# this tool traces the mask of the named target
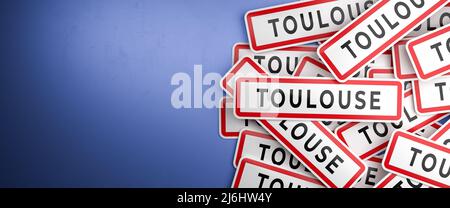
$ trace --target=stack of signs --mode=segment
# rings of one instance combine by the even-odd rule
[[[219,113],[219,131],[222,138],[238,140],[233,162],[236,172],[231,187],[238,188],[407,188],[450,187],[450,123],[442,126],[439,122],[450,113],[450,24],[450,8],[445,0],[308,0],[249,11],[244,17],[249,43],[236,43],[233,49],[233,65],[220,82],[227,95],[222,101]]]

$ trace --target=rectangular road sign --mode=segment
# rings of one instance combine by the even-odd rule
[[[409,0],[380,0],[369,9],[323,44],[319,46],[318,52],[320,57],[331,71],[338,81],[344,82],[351,78],[356,72],[380,55],[398,41],[407,35],[423,21],[432,15],[447,4],[447,0],[430,0],[417,2]]]
[[[402,114],[402,106],[403,94],[402,83],[394,80],[383,80],[363,79],[351,80],[344,84],[340,84],[335,80],[327,78],[239,78],[236,83],[235,113],[238,118],[269,119],[296,119],[319,120],[360,121],[396,121],[400,119]]]
[[[296,77],[304,77],[302,78],[311,77],[329,77],[331,78],[332,76],[326,68],[321,61],[318,60],[308,56],[304,56],[301,60],[296,71],[295,71],[293,76]],[[346,122],[340,121],[322,121],[322,123],[326,125],[332,132],[334,132],[336,128],[344,124]]]
[[[439,29],[416,38],[409,41],[406,46],[407,52],[418,77],[420,79],[424,81],[432,79],[440,76],[446,73],[450,72],[450,25],[448,25]]]
[[[450,161],[450,148],[441,145],[409,133],[398,130],[394,134],[388,146],[385,158],[383,162],[383,167],[390,172],[421,182],[434,187],[445,188],[450,188],[450,167],[448,162]]]
[[[433,124],[446,116],[446,114],[428,115],[419,115],[415,112],[412,91],[410,90],[405,93],[402,119],[398,122],[387,123],[379,122],[367,123],[369,122],[353,123],[348,123],[336,129],[336,134],[343,142],[347,144],[352,151],[361,158],[364,159],[370,158],[386,148],[389,140],[394,130],[399,129],[404,129],[410,132],[416,132],[429,125]]]
[[[252,58],[255,62],[259,64],[270,74],[280,76],[288,76],[292,75],[298,65],[300,61],[304,56],[308,56],[318,58],[317,53],[317,46],[296,46],[285,48],[263,53],[256,53],[251,50],[249,45],[245,43],[236,43],[233,48],[233,65],[243,58],[248,57]]]
[[[450,139],[450,135],[448,129],[450,129],[450,123],[448,123],[444,126],[438,123],[433,124],[429,125],[422,130],[424,131],[416,132],[416,134],[424,138],[432,138],[429,140],[435,141],[439,144],[447,145],[450,144]],[[381,181],[374,187],[379,188],[429,188],[429,187],[419,182],[391,173],[390,173]]]
[[[250,11],[245,15],[245,19],[248,37],[253,51],[261,52],[303,44],[315,42],[329,38],[373,4],[373,0],[348,0],[344,1],[330,0],[309,0],[280,5],[272,7]]]
[[[407,53],[406,46],[408,39],[404,39],[396,43],[392,48],[392,54],[394,69],[394,74],[396,78],[405,81],[418,80],[417,75]]]
[[[219,131],[222,138],[227,139],[234,139],[238,138],[241,131],[245,128],[251,130],[259,131],[264,133],[265,131],[256,121],[252,120],[244,119],[240,119],[236,118],[234,114],[233,103],[233,99],[229,97],[223,97],[220,102],[219,117]]]
[[[265,70],[258,64],[255,61],[248,57],[245,57],[239,61],[226,73],[221,81],[221,86],[224,91],[229,95],[234,98],[234,89],[237,78],[245,76],[267,76],[267,74]]]
[[[340,141],[336,137],[324,124],[314,121],[292,121],[260,120],[260,124],[281,144],[295,156],[320,180],[328,187],[335,188],[351,188],[366,171],[366,166],[364,162],[356,156]]]
[[[413,82],[414,97],[416,109],[419,114],[428,115],[439,113],[446,113],[450,112],[450,89],[449,91],[450,83],[450,74],[442,77],[427,81],[426,82],[417,80]]]
[[[235,153],[234,162],[234,166],[237,167],[241,159],[245,158],[249,158],[275,166],[313,178],[315,178],[309,170],[290,153],[274,138],[268,134],[250,130],[245,129],[241,133],[237,145]]]

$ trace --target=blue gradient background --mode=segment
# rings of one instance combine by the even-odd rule
[[[280,0],[267,1],[257,0],[244,1],[178,0],[158,1],[138,0],[5,0],[0,2],[0,67],[0,187],[229,187],[234,174],[232,164],[235,142],[222,140],[218,134],[218,113],[216,109],[198,109],[176,110],[170,104],[171,93],[176,87],[170,85],[171,75],[184,71],[192,76],[194,64],[202,64],[204,74],[211,72],[223,74],[231,67],[231,50],[233,43],[247,41],[243,19],[245,12],[252,9],[289,2]]]
[[[235,42],[247,41],[243,19],[245,12],[252,9],[289,2],[285,0],[214,1],[208,0],[169,0],[165,1],[133,0],[2,0],[0,7],[0,187],[229,187],[234,174],[232,164],[235,142],[222,140],[218,134],[218,111],[214,109],[195,109],[175,110],[171,104],[171,94],[176,87],[169,85],[172,75],[179,72],[185,72],[193,76],[194,64],[203,64],[203,74],[211,72],[223,74],[231,67],[231,48]]]

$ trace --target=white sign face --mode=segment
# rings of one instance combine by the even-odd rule
[[[245,57],[236,63],[227,73],[221,81],[221,86],[224,91],[229,95],[234,98],[234,90],[236,81],[239,77],[250,76],[256,76],[254,77],[263,76],[267,76],[267,74],[263,68],[258,64],[248,57]]]
[[[335,80],[327,78],[241,78],[236,81],[235,113],[238,118],[271,119],[314,120],[363,121],[397,121],[401,118],[402,112],[402,101],[403,91],[401,82],[385,80],[359,79],[349,81],[344,84],[340,84]]]
[[[408,40],[401,40],[394,45],[392,51],[393,56],[394,74],[397,79],[403,80],[405,81],[416,80],[418,79],[415,71],[409,58],[406,48],[406,43],[407,45]]]
[[[408,54],[415,70],[419,78],[423,81],[432,79],[440,76],[446,73],[450,72],[450,25],[448,25],[439,29],[435,31],[416,38],[409,41],[406,46]]]
[[[294,73],[294,77],[324,77],[333,78],[333,76],[322,62],[319,60],[309,56],[304,56],[306,57],[303,57],[298,66],[298,67]],[[366,71],[368,70],[363,70],[354,75],[354,78],[365,78],[366,76]],[[379,62],[373,64],[381,64],[385,63],[384,59],[379,61]]]
[[[408,37],[417,37],[429,32],[433,31],[446,25],[450,22],[450,7],[448,3],[446,6],[435,13],[429,18],[424,22],[417,27],[410,33],[409,32]]]
[[[233,183],[232,187],[235,188],[324,188],[320,181],[310,177],[302,175],[260,162],[250,159],[246,158],[241,161],[237,169],[235,177]]]
[[[354,78],[368,78],[368,71],[372,68],[392,68],[393,65],[392,60],[392,52],[391,50],[387,50],[382,54],[368,64],[367,66],[363,67],[363,69],[359,70],[357,70],[356,74],[353,75]]]
[[[246,128],[247,129],[262,132],[266,132],[255,120],[241,119],[235,118],[233,106],[233,102],[232,98],[228,97],[223,97],[221,101],[221,106],[219,110],[219,131],[222,138],[229,139],[234,139],[238,138],[240,133],[242,129]]]
[[[299,65],[297,69],[294,74],[295,77],[326,77],[333,78],[333,76],[322,62],[312,57],[308,56],[304,56],[301,60]],[[392,56],[391,49],[383,54],[370,64],[365,69],[358,72],[354,76],[354,78],[365,78],[369,76],[368,71],[372,68],[378,68],[383,69],[392,68]],[[383,79],[383,76],[379,77]],[[375,77],[370,77],[373,78]]]
[[[404,177],[398,176],[395,174],[390,173],[384,177],[374,188],[429,188],[429,186],[427,186],[421,183]]]
[[[395,79],[394,74],[394,70],[391,68],[370,68],[368,72],[368,78],[383,79]]]
[[[243,130],[240,135],[235,152],[234,165],[236,168],[239,164],[240,160],[244,158],[248,158],[281,168],[283,169],[313,178],[315,178],[314,175],[278,142],[272,136],[267,134],[249,130]]]
[[[445,113],[450,112],[450,76],[445,76],[425,82],[421,81],[417,81],[417,80],[413,82],[414,98],[416,106],[416,109],[418,113],[426,115],[440,113]]]
[[[261,120],[260,124],[273,136],[303,164],[320,180],[328,187],[333,188],[351,188],[366,171],[366,166],[363,161],[353,154],[343,143],[336,139],[335,135],[320,122],[302,121],[282,121],[270,120],[272,121]]]
[[[450,188],[450,164],[447,162],[450,161],[450,150],[449,148],[408,133],[398,130],[394,134],[388,146],[385,158],[383,162],[383,167],[390,172],[424,183],[433,187],[446,188]]]
[[[392,56],[392,50],[387,50],[367,66],[370,68],[391,68],[393,67]]]
[[[411,132],[415,132],[428,125],[432,124],[445,117],[445,114],[443,114],[424,116],[418,115],[414,109],[413,97],[411,91],[407,91],[405,95],[403,107],[403,113],[401,121],[392,123],[375,122],[371,123],[348,123],[336,129],[336,135],[345,143],[346,143],[351,150],[362,159],[367,159],[375,155],[385,149],[392,134],[397,129],[403,129]]]
[[[323,63],[318,60],[308,56],[305,56],[300,62],[300,63],[297,69],[294,74],[294,77],[327,77],[332,78],[332,76],[323,64]],[[334,132],[336,128],[344,124],[346,122],[338,121],[323,121],[322,123],[326,126],[333,132]]]
[[[326,77],[331,78],[333,77],[331,73],[327,70],[325,65],[320,61],[311,57],[307,56],[304,56],[301,61],[293,75],[295,77],[309,78],[320,77]]]
[[[245,19],[248,37],[253,51],[260,52],[308,43],[312,43],[329,38],[338,31],[373,4],[373,0],[348,0],[344,1],[328,0],[312,0],[310,1],[303,1],[250,11],[245,15]]]
[[[248,57],[252,58],[255,62],[259,64],[270,74],[280,76],[289,76],[293,74],[301,59],[305,56],[309,56],[313,57],[318,58],[317,53],[317,46],[295,46],[264,53],[255,53],[251,50],[249,45],[244,43],[239,43],[234,45],[233,50],[233,65],[243,58]]]
[[[300,62],[297,69],[294,73],[295,78],[296,77],[326,77],[333,78],[333,76],[322,62],[317,59],[307,56],[305,56]],[[361,71],[354,75],[354,78],[366,78],[367,71],[366,69]],[[374,65],[380,64],[381,65],[386,62],[384,60],[380,60],[380,61],[376,63],[374,61]]]
[[[435,141],[440,144],[446,145],[450,144],[450,139],[445,139],[439,140],[442,138],[450,138],[450,134],[448,134],[450,128],[450,124],[443,127],[438,123],[434,123],[425,127],[425,128],[415,134],[425,138],[431,138],[432,141]],[[395,174],[389,173],[378,185],[377,183],[376,188],[429,188],[429,187],[419,182],[414,181],[410,179],[399,176]]]
[[[333,78],[333,76],[322,62],[315,58],[308,56],[304,56],[301,60],[296,71],[295,70],[294,76],[299,77],[328,77]],[[364,78],[369,77],[368,71],[372,68],[376,68],[385,69],[392,68],[392,55],[391,50],[384,53],[363,70],[360,71],[354,75],[354,78]],[[380,76],[381,79],[385,76]],[[375,77],[370,77],[373,78]],[[391,77],[386,77],[389,78]]]
[[[395,77],[394,70],[391,68],[372,68],[368,70],[367,75],[368,73],[368,78],[381,79],[395,79]],[[404,81],[403,83],[405,92],[406,91],[409,90],[411,90],[412,84],[408,81]]]
[[[371,61],[375,59],[395,43],[404,37],[415,28],[424,20],[443,7],[448,2],[444,0],[430,0],[417,2],[409,0],[380,0],[373,6],[323,44],[319,46],[318,52],[320,57],[331,71],[338,81],[345,82],[355,74],[361,67],[365,66]]]
[[[372,188],[388,174],[382,167],[382,159],[376,158],[371,158],[369,159],[364,161],[368,167],[367,171],[363,176],[353,188]]]

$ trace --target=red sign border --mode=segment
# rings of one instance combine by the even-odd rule
[[[407,131],[412,132],[414,132],[443,118],[447,115],[445,114],[437,114],[426,120],[418,124],[407,130]],[[343,132],[354,126],[358,124],[357,122],[350,122],[352,123],[347,123],[339,127],[335,130],[335,133],[340,140],[345,144],[348,145],[343,135]],[[374,155],[383,150],[388,146],[389,141],[386,141],[386,142],[359,156],[362,160],[369,158]],[[404,95],[404,98],[406,98],[413,95],[412,90],[408,90]]]
[[[421,65],[418,57],[414,48],[416,46],[426,41],[436,37],[438,36],[445,35],[445,33],[449,33],[450,31],[450,25],[447,25],[443,27],[419,37],[411,40],[407,42],[406,46],[408,54],[411,60],[419,79],[424,80],[429,80],[443,74],[447,73],[450,69],[450,64],[446,66],[440,68],[428,73],[424,73],[422,65]]]
[[[421,144],[450,154],[450,148],[447,148],[444,146],[439,145],[431,141],[423,139],[414,135],[406,133],[402,131],[396,131],[391,139],[390,143],[386,152],[386,156],[383,162],[383,166],[385,169],[398,174],[403,175],[406,177],[438,187],[445,188],[450,188],[450,186],[434,180],[425,177],[412,172],[407,170],[404,170],[400,168],[390,164],[391,158],[392,160],[392,155],[397,143],[400,136],[405,139],[413,141],[413,142]]]
[[[248,130],[244,130],[240,133],[239,138],[239,140],[237,144],[237,145],[233,162],[235,167],[237,167],[241,159],[245,157],[242,157],[244,146],[247,136],[254,136],[259,138],[264,139],[275,141],[277,140],[271,136],[271,135],[259,132]]]
[[[389,0],[380,0],[371,7],[351,23],[337,33],[323,44],[319,46],[318,53],[321,58],[328,67],[333,74],[339,81],[343,82],[351,78],[351,76],[364,66],[369,62],[381,54],[390,47],[401,38],[406,35],[425,19],[430,16],[437,11],[440,7],[444,7],[448,2],[445,0],[440,0],[428,10],[411,22],[398,33],[394,35],[387,41],[354,66],[343,74],[341,74],[330,58],[326,55],[325,51],[339,40],[369,17],[371,16],[389,2]]]
[[[375,74],[391,74],[395,76],[394,73],[394,69],[392,68],[381,68],[378,67],[374,68],[370,68],[368,71],[368,78],[374,78]]]
[[[417,75],[416,73],[412,74],[402,74],[401,70],[400,57],[400,46],[404,44],[406,48],[406,43],[410,40],[401,40],[394,45],[392,49],[392,54],[394,69],[394,76],[398,79],[405,81],[413,81],[418,79]]]
[[[257,166],[273,171],[302,180],[306,181],[310,183],[314,183],[318,185],[323,185],[321,182],[316,179],[296,173],[264,163],[254,160],[247,158],[243,158],[240,163],[236,171],[236,174],[234,178],[232,188],[239,188],[239,185],[242,179],[242,176],[244,171],[247,164],[251,164]]]
[[[445,113],[450,111],[450,105],[436,107],[424,108],[421,101],[420,84],[421,81],[417,80],[413,81],[414,98],[416,109],[419,113],[424,114],[441,113]],[[450,76],[447,77],[450,79]]]
[[[309,1],[305,1],[290,3],[282,5],[271,7],[255,10],[250,11],[246,13],[245,18],[247,33],[250,44],[251,49],[256,52],[263,52],[268,50],[291,46],[292,45],[297,45],[316,42],[327,39],[337,32],[333,32],[313,35],[294,39],[277,42],[267,44],[263,45],[256,45],[256,38],[253,25],[252,18],[263,15],[301,8],[326,3],[335,2],[338,0],[313,0]]]
[[[265,119],[270,118],[285,119],[305,119],[330,120],[342,120],[344,119],[354,121],[369,121],[382,120],[397,121],[402,118],[403,96],[403,86],[401,82],[393,80],[379,80],[357,79],[351,80],[345,83],[347,85],[389,85],[396,86],[398,90],[397,97],[397,114],[393,116],[379,116],[367,115],[363,116],[359,115],[325,114],[297,113],[270,113],[248,112],[241,112],[240,103],[241,82],[257,82],[280,83],[326,84],[333,85],[340,84],[335,80],[327,78],[276,78],[272,77],[256,78],[248,78],[242,77],[237,80],[236,85],[235,108],[235,115],[242,118],[246,117],[253,118],[261,118]],[[264,114],[264,117],[260,116]]]
[[[249,57],[245,57],[242,59],[237,63],[229,70],[221,81],[221,85],[222,89],[226,91],[229,95],[234,96],[234,92],[232,88],[228,83],[227,81],[231,80],[236,74],[246,63],[250,64],[253,68],[263,76],[268,76],[265,70],[258,64],[250,58]]]
[[[311,162],[296,148],[280,133],[269,123],[265,120],[260,120],[261,125],[265,127],[267,131],[273,135],[283,146],[295,156],[296,156],[303,165],[311,171],[326,185],[332,188],[337,188],[337,186],[328,178]],[[344,186],[343,188],[349,188],[365,173],[366,169],[366,164],[360,159],[351,152],[341,141],[336,138],[330,130],[321,123],[317,121],[312,121],[313,124],[323,133],[340,149],[358,165],[360,169],[356,173]]]
[[[308,46],[310,45],[307,45],[303,46],[293,46],[288,48],[278,49],[274,51],[280,51],[299,52],[316,52],[318,47],[319,46],[312,46],[314,45]],[[233,59],[232,63],[235,64],[239,61],[240,51],[243,50],[251,50],[250,45],[246,43],[236,43],[233,47],[233,56],[232,54]],[[252,51],[253,53],[258,54],[260,53],[256,53]]]

